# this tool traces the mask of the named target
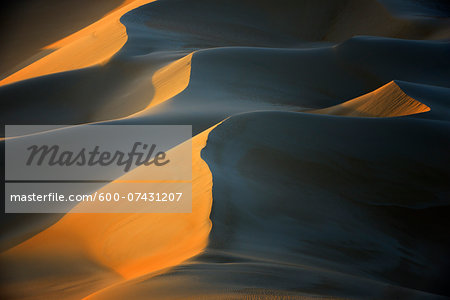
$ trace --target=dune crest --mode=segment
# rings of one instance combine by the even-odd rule
[[[154,90],[154,95],[147,107],[136,113],[126,117],[127,119],[137,117],[149,109],[175,96],[185,90],[189,84],[190,80],[192,57],[194,53],[191,53],[167,65],[155,72],[155,73],[152,77],[152,82]]]
[[[173,97],[178,94],[182,91],[188,86],[190,78],[191,64],[193,53],[192,53],[180,59],[157,71],[152,78],[152,82],[155,89],[155,94],[152,100],[147,109]]]
[[[58,272],[63,272],[59,276],[62,285],[67,280],[79,280],[69,271],[61,271],[59,263],[47,264],[45,270],[37,268],[31,270],[26,261],[39,261],[38,257],[44,253],[46,257],[51,257],[52,253],[59,257],[63,254],[68,257],[66,261],[80,260],[75,265],[84,266],[97,265],[105,270],[110,270],[104,275],[108,280],[105,285],[77,292],[72,294],[87,296],[96,290],[99,291],[109,285],[155,272],[178,264],[198,254],[206,247],[211,226],[209,218],[212,202],[212,176],[208,166],[201,158],[200,153],[206,144],[209,133],[214,126],[197,135],[192,140],[192,157],[193,161],[192,170],[193,178],[192,189],[192,213],[180,214],[175,213],[157,214],[135,214],[125,213],[95,214],[83,213],[67,214],[60,220],[52,226],[13,248],[1,254],[2,261],[14,261],[16,265],[16,272],[26,274],[35,274],[26,280],[34,297],[45,299],[52,297],[67,296],[61,285],[61,290],[51,287],[43,286],[37,288],[39,282],[55,282],[57,286],[59,281],[47,277]],[[8,282],[4,288],[12,287],[25,282]],[[84,280],[89,277],[85,274],[81,274]],[[37,290],[41,291],[39,296],[35,294]],[[107,185],[101,190],[107,190]]]
[[[445,279],[448,273],[450,240],[445,233],[450,209],[448,183],[450,162],[448,156],[450,105],[447,101],[450,89],[449,42],[416,40],[448,36],[448,22],[399,18],[377,0],[316,1],[310,0],[253,1],[215,0],[125,0],[106,15],[94,19],[37,47],[56,41],[0,82],[4,124],[60,124],[159,125],[191,124],[194,137],[183,139],[192,144],[192,213],[116,213],[121,207],[113,207],[109,213],[83,213],[86,206],[78,205],[67,215],[9,218],[5,250],[0,255],[3,272],[0,299],[174,299],[281,298],[285,295],[297,298],[310,295],[314,297],[438,299],[440,294],[450,296]],[[99,193],[113,191],[113,183],[127,193],[148,169],[139,167],[110,183],[99,183],[95,188]],[[111,138],[119,141],[124,137],[115,133]],[[180,151],[179,145],[168,151]]]
[[[308,112],[313,113],[333,115],[340,115],[358,117],[395,117],[416,114],[430,111],[431,109],[426,105],[408,96],[393,80],[374,91],[337,105],[322,109],[314,110]]]
[[[50,50],[56,49],[56,50],[0,81],[0,86],[35,77],[67,71],[79,69],[107,62],[111,57],[121,49],[128,39],[125,26],[120,22],[120,18],[126,13],[138,7],[155,0],[135,0],[123,5],[98,21],[73,34],[46,47],[43,49]]]
[[[366,118],[343,118],[293,112],[259,111],[232,116],[211,131],[202,154],[212,173],[214,186],[211,216],[212,227],[208,245],[200,255],[157,276],[141,277],[118,283],[89,296],[84,300],[155,299],[309,299],[308,295],[319,298],[334,299],[341,297],[359,299],[440,299],[438,285],[429,285],[441,277],[440,272],[433,267],[441,261],[448,248],[442,238],[449,208],[444,194],[433,190],[445,191],[447,181],[443,171],[448,162],[446,148],[435,146],[444,144],[448,138],[447,124],[440,122],[430,122],[414,118],[381,118],[376,121]],[[395,162],[391,155],[392,146],[402,154]],[[421,230],[409,231],[398,227],[399,223],[409,229],[420,223]],[[416,241],[418,247],[410,248],[409,239]],[[422,155],[435,148],[434,155]],[[405,263],[411,257],[415,263]]]

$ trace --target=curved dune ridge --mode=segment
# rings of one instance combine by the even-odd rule
[[[2,38],[2,46],[0,49],[0,80],[3,79],[54,50],[46,50],[45,47],[80,30],[96,21],[115,10],[129,3],[131,1],[117,0],[98,0],[94,1],[86,0],[68,0],[64,1],[48,0],[28,0],[25,2],[19,0],[7,3],[3,7],[1,34]],[[70,14],[66,13],[70,10]]]
[[[113,283],[155,272],[176,265],[200,252],[206,245],[211,226],[209,215],[212,201],[211,192],[212,183],[211,174],[206,163],[200,158],[200,151],[205,146],[208,134],[213,127],[192,138],[193,159],[192,204],[192,213],[186,214],[169,213],[161,214],[131,214],[125,213],[99,214],[69,213],[52,226],[17,246],[1,254],[1,260],[15,265],[15,275],[20,274],[25,278],[31,274],[34,276],[26,283],[28,290],[22,290],[23,294],[32,293],[35,299],[47,299],[51,298],[78,299],[81,294],[85,296]],[[73,281],[99,281],[93,290],[91,285],[80,285],[68,296],[64,288],[69,278]],[[6,295],[15,294],[17,287],[24,282],[8,282]],[[82,271],[71,273],[75,270],[63,268],[67,264],[77,264]],[[29,265],[30,261],[42,261],[45,265],[45,270],[39,265]],[[104,277],[99,280],[97,270],[89,266],[101,269]],[[98,191],[109,191],[108,185]],[[126,191],[127,183],[120,183]],[[55,261],[51,257],[59,257],[63,263],[59,260]],[[127,181],[133,180],[133,175],[127,177]],[[111,185],[118,183],[112,181]]]
[[[207,248],[198,256],[156,277],[142,277],[116,284],[90,296],[89,300],[147,299],[150,295],[158,299],[239,299],[243,298],[272,299],[279,297],[309,299],[308,295],[363,299],[369,298],[390,299],[392,295],[401,299],[443,299],[432,292],[438,288],[441,273],[434,266],[444,263],[447,249],[441,239],[445,233],[446,215],[450,210],[444,195],[436,194],[433,189],[445,190],[446,182],[442,175],[449,160],[445,155],[447,149],[436,147],[446,141],[449,133],[441,123],[398,118],[340,118],[305,113],[268,111],[241,114],[230,118],[210,132],[202,157],[208,164],[213,175],[213,205],[210,217],[213,225]],[[402,152],[402,159],[395,163],[391,161],[392,144]],[[422,155],[433,148],[440,160]],[[431,167],[435,174],[424,180],[421,172],[430,172]],[[418,224],[422,229],[412,231],[404,230]],[[410,248],[410,240],[416,241],[418,247]],[[423,140],[417,140],[417,132],[421,132]],[[433,248],[438,254],[428,255]],[[403,264],[412,259],[414,264]]]
[[[308,111],[309,113],[313,113],[359,117],[395,117],[416,114],[430,111],[430,108],[424,104],[410,97],[393,81],[374,91],[343,103],[327,108],[316,110]]]
[[[47,50],[52,49],[54,51],[40,59],[23,68],[11,75],[0,81],[0,86],[40,76],[83,68],[107,62],[112,56],[120,50],[127,40],[126,27],[120,22],[120,18],[129,11],[152,1],[153,0],[137,0],[133,1],[127,1],[119,7],[98,21],[71,35],[46,47]]]
[[[177,95],[187,88],[190,79],[191,63],[193,53],[191,53],[175,61],[155,72],[155,73],[152,77],[152,82],[155,92],[148,106],[144,109],[127,117],[128,118],[137,117],[149,109]]]
[[[13,299],[179,299],[215,299],[242,298],[269,299],[310,297],[440,299],[440,295],[450,296],[445,282],[450,240],[445,238],[449,209],[447,180],[450,176],[448,154],[449,83],[448,42],[403,40],[379,37],[356,37],[339,44],[304,44],[302,39],[339,41],[360,33],[426,37],[441,33],[441,23],[423,24],[414,20],[396,20],[376,1],[333,1],[322,16],[315,1],[284,1],[274,10],[271,2],[163,0],[153,2],[137,0],[126,2],[97,22],[49,46],[55,51],[1,81],[1,85],[32,79],[0,88],[0,95],[9,98],[7,114],[39,122],[66,120],[70,123],[127,124],[193,124],[192,144],[192,214],[132,214],[126,213],[86,214],[82,203],[51,225],[36,224],[32,234],[17,237],[9,249],[0,254],[2,266],[1,296]],[[120,184],[126,191],[144,168],[138,168],[98,190],[105,193]],[[304,30],[315,23],[292,14],[300,7],[305,14],[312,10],[322,20],[315,30]],[[368,16],[375,29],[353,27]],[[42,103],[34,103],[26,97],[32,91]],[[360,3],[368,3],[379,13],[368,12]],[[38,115],[40,105],[47,114],[53,107],[57,113]],[[258,13],[247,15],[252,2]]]
[[[153,93],[149,99],[143,99],[150,102],[142,108],[141,103],[134,106],[128,104],[128,109],[132,111],[136,111],[138,112],[124,116],[123,119],[130,119],[137,118],[145,114],[151,108],[171,98],[180,93],[187,88],[190,80],[191,64],[192,57],[194,53],[191,53],[179,59],[169,63],[163,67],[154,71],[151,77],[151,81]],[[117,116],[117,108],[109,109],[111,108],[104,108],[99,111],[97,111],[94,120],[98,118],[107,120]],[[1,141],[6,140],[2,136]],[[38,132],[32,134],[40,134]],[[116,121],[121,119],[115,119]]]

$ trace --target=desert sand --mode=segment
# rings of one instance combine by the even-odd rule
[[[274,1],[137,0],[106,6],[97,20],[78,29],[81,20],[66,25],[67,37],[59,37],[23,59],[13,72],[5,72],[0,82],[1,116],[4,124],[60,124],[77,126],[58,129],[59,134],[86,124],[189,124],[193,126],[192,148],[192,213],[176,214],[116,213],[86,214],[80,205],[67,214],[31,214],[3,215],[4,233],[0,239],[1,293],[7,299],[318,299],[443,299],[450,296],[448,285],[450,258],[450,237],[448,233],[450,206],[450,125],[450,42],[449,10],[445,2],[435,1],[435,5],[414,1]],[[98,186],[98,191],[108,191],[113,184],[132,182],[143,169],[139,167],[125,177]]]
[[[430,107],[410,97],[393,81],[372,92],[337,105],[326,108],[308,112],[331,115],[353,116],[366,117],[393,117],[411,115],[430,111]]]

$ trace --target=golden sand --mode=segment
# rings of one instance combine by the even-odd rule
[[[426,105],[410,97],[393,81],[392,81],[387,84],[369,93],[343,103],[323,109],[309,111],[307,112],[322,114],[361,117],[395,117],[416,114],[430,111],[430,108]]]
[[[125,26],[120,22],[120,18],[126,13],[138,7],[151,2],[155,0],[136,0],[134,1],[127,1],[118,8],[114,10],[98,21],[69,36],[54,43],[46,47],[47,50],[52,49],[54,51],[0,81],[0,86],[35,77],[67,71],[79,69],[105,63],[116,53],[121,49],[128,39]]]

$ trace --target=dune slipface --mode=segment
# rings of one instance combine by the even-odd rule
[[[449,233],[450,183],[450,117],[449,6],[442,1],[289,1],[134,0],[108,6],[107,13],[93,23],[51,44],[11,74],[4,74],[0,83],[1,116],[4,124],[54,124],[77,125],[56,132],[75,131],[87,124],[118,125],[193,125],[192,150],[192,213],[84,213],[82,203],[66,214],[3,215],[1,245],[1,297],[8,299],[285,299],[444,299],[449,297],[450,243]],[[118,182],[125,188],[147,170],[139,167],[124,176],[98,185],[98,192],[107,192]],[[43,136],[49,132],[35,132],[33,136]],[[180,145],[167,151],[178,152]]]

